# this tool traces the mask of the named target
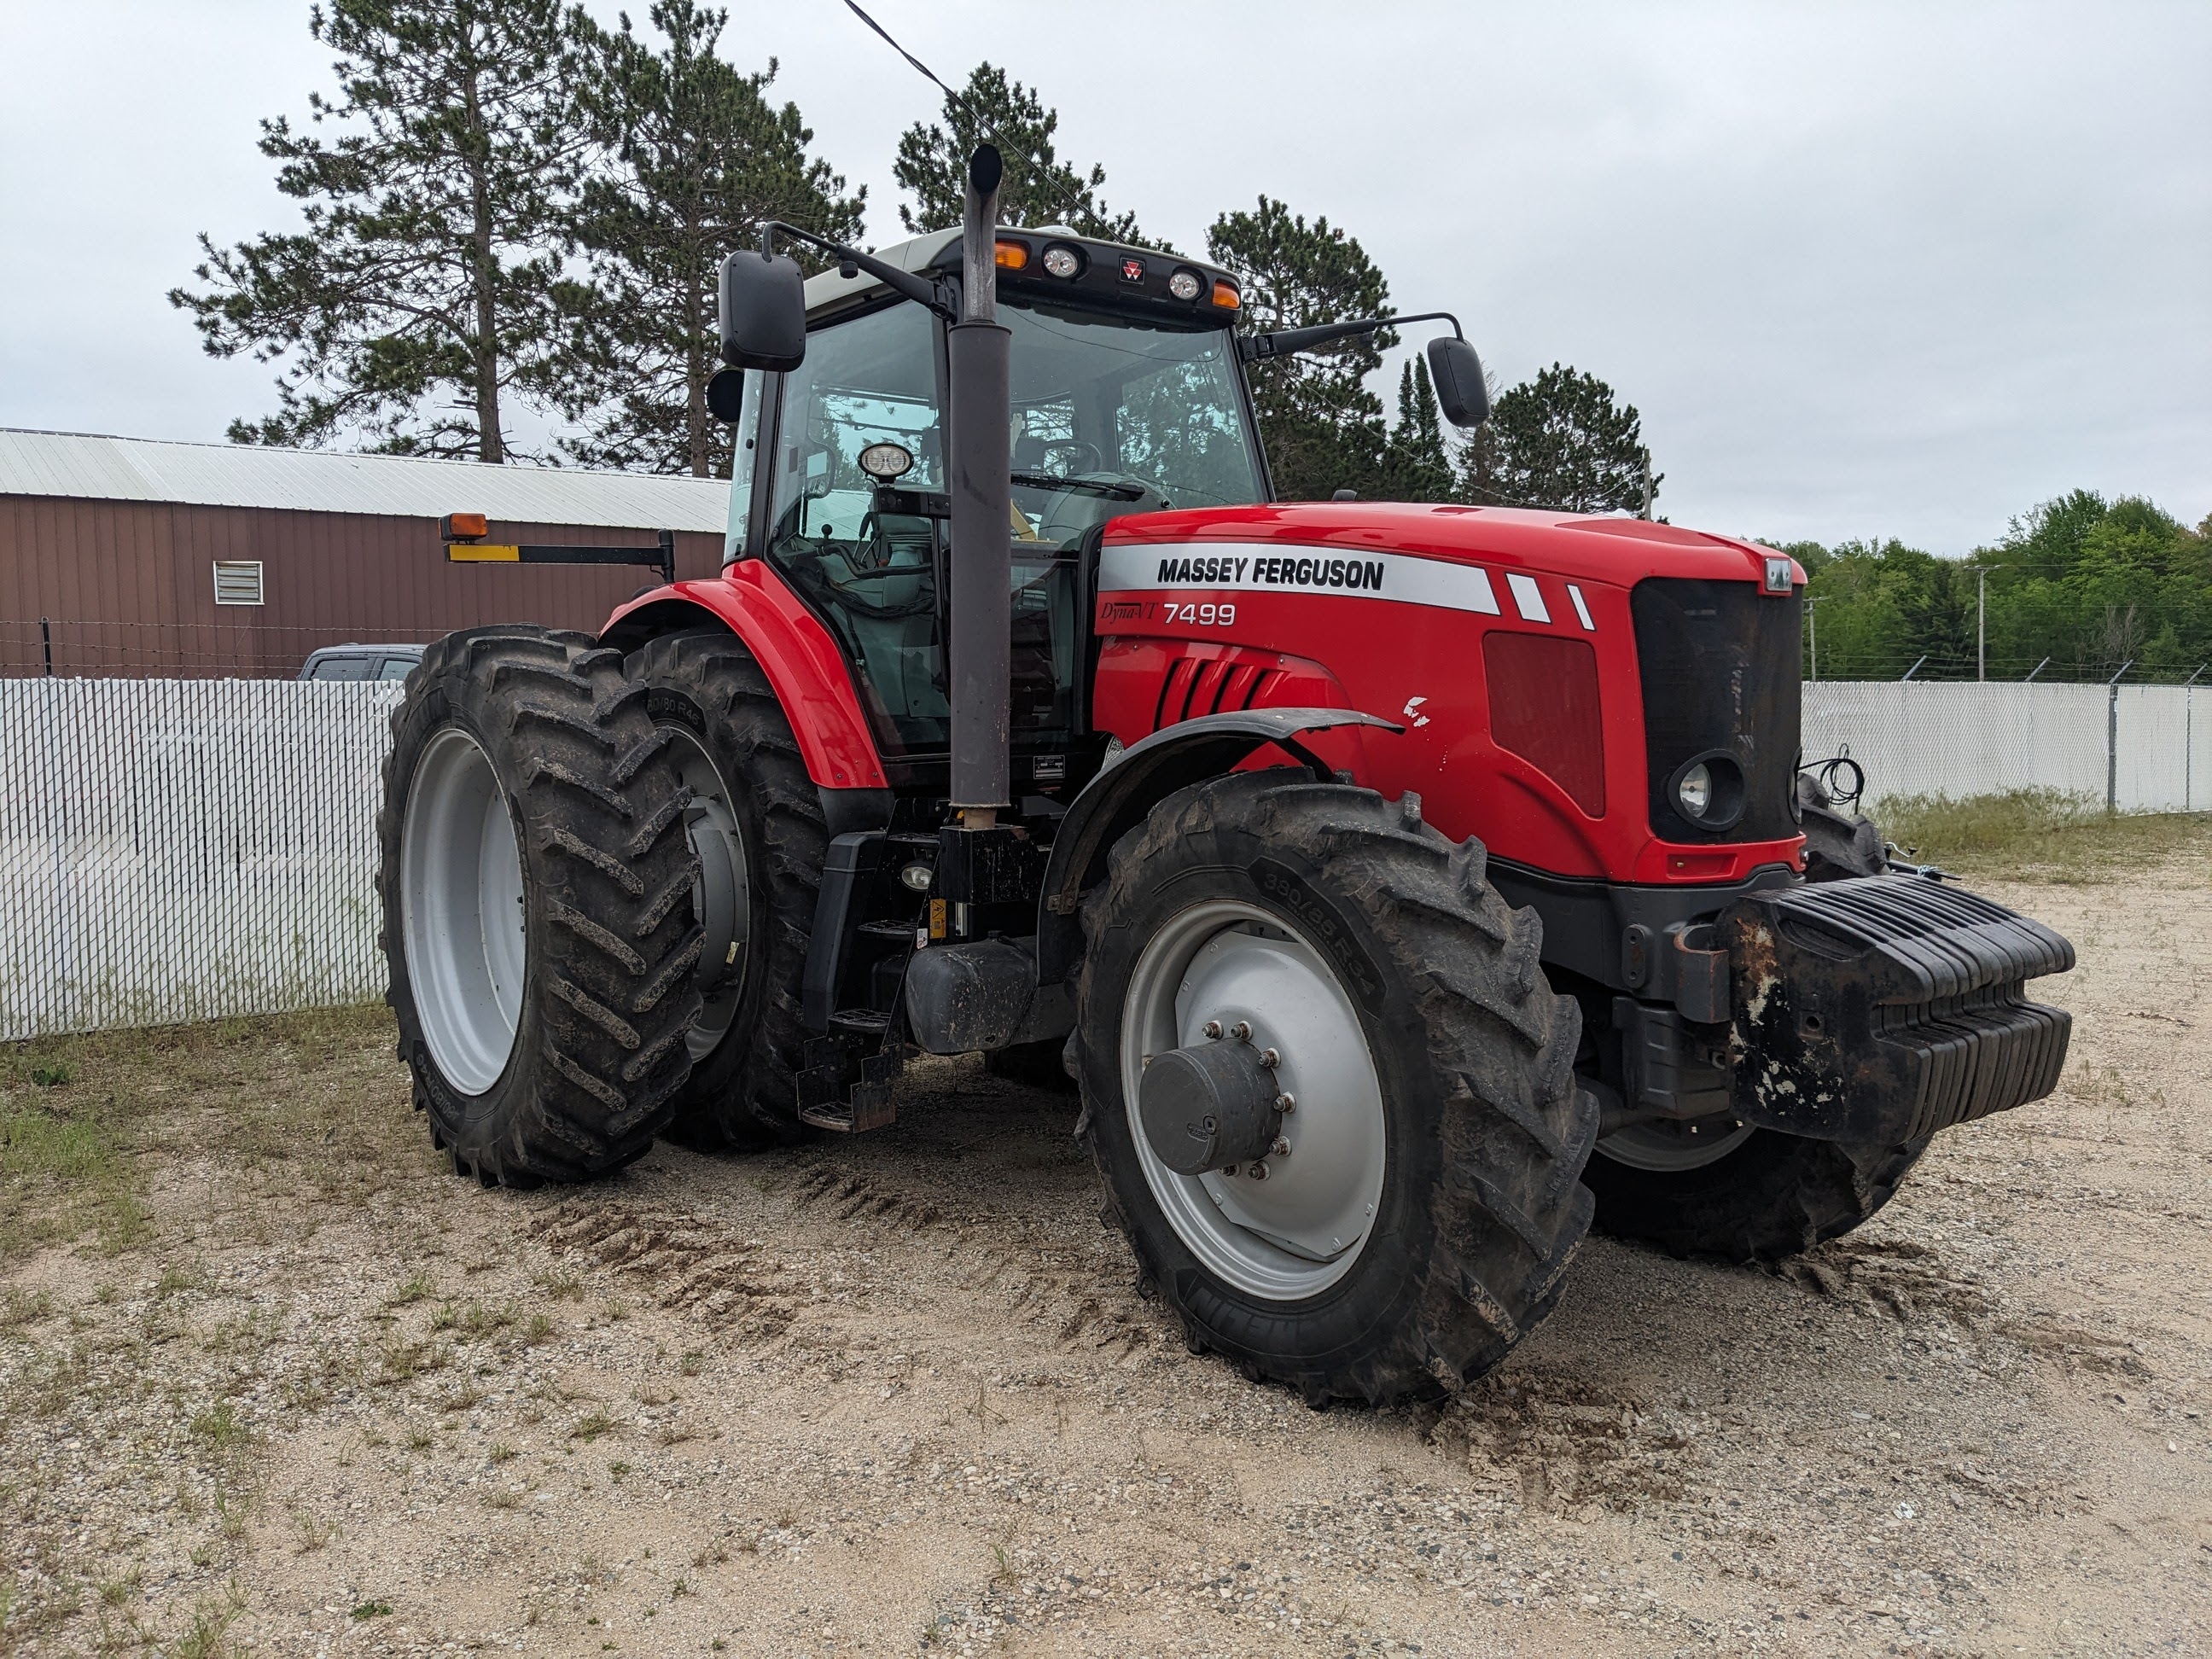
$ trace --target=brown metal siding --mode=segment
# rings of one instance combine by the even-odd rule
[[[291,674],[318,645],[427,641],[458,628],[509,620],[595,630],[614,605],[658,578],[648,567],[526,567],[447,563],[435,520],[253,508],[0,495],[0,675],[35,675],[46,672],[40,621],[47,619],[55,674],[201,676]],[[651,545],[654,532],[494,521],[493,541]],[[257,608],[216,605],[212,564],[234,558],[263,562],[264,605]],[[677,534],[678,577],[709,577],[720,569],[721,538],[700,532]]]

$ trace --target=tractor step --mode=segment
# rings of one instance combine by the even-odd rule
[[[808,1041],[804,1050],[805,1065],[796,1076],[798,1115],[805,1123],[835,1133],[856,1133],[887,1127],[896,1120],[896,1083],[911,1050],[902,1042],[884,1045],[891,1017],[875,1010],[844,1010],[832,1017],[832,1035]]]

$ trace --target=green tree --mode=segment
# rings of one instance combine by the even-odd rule
[[[1425,362],[1417,357],[1402,366],[1396,418],[1386,441],[1382,466],[1383,493],[1390,500],[1419,502],[1440,502],[1455,500],[1456,472],[1450,445],[1443,429],[1437,403]]]
[[[1462,488],[1471,500],[1591,513],[1639,510],[1644,501],[1644,447],[1638,410],[1618,402],[1613,389],[1598,377],[1556,363],[1498,398],[1489,422],[1468,449]],[[1650,492],[1656,501],[1662,475],[1654,474]]]
[[[1285,499],[1325,499],[1339,489],[1382,494],[1386,433],[1382,402],[1364,385],[1396,337],[1387,329],[1316,353],[1252,364],[1251,382],[1261,434],[1278,495]],[[1388,281],[1358,242],[1321,216],[1309,222],[1262,194],[1255,210],[1220,215],[1207,232],[1208,257],[1238,278],[1246,325],[1256,332],[1391,314]]]
[[[715,52],[727,13],[687,0],[654,0],[649,19],[665,43],[657,51],[636,38],[626,15],[614,33],[590,27],[586,104],[601,161],[582,187],[573,219],[578,240],[589,253],[591,282],[565,283],[577,374],[563,392],[568,413],[588,428],[562,447],[584,464],[714,477],[728,474],[732,428],[713,419],[705,404],[706,384],[717,368],[717,269],[726,253],[757,243],[762,222],[779,218],[843,240],[860,235],[866,191],[845,194],[845,179],[807,151],[813,137],[793,103],[774,106],[766,95],[778,67],[740,74]]]
[[[277,188],[302,204],[303,228],[221,248],[203,234],[202,291],[172,290],[170,302],[191,313],[210,354],[280,363],[277,415],[230,425],[232,441],[318,446],[354,431],[383,451],[507,460],[509,392],[542,400],[559,379],[555,288],[563,213],[580,164],[574,18],[555,0],[330,0],[310,13],[313,38],[336,52],[337,98],[310,95],[311,122],[334,136],[296,132],[284,118],[262,123],[261,151],[279,164]]]
[[[901,137],[892,169],[895,181],[915,199],[899,209],[902,223],[909,234],[958,225],[963,215],[968,159],[978,145],[988,141],[999,144],[1004,167],[1000,192],[1000,220],[1009,225],[1060,223],[1080,234],[1127,244],[1146,245],[1133,213],[1113,213],[1095,194],[1106,180],[1103,167],[1094,163],[1086,172],[1059,160],[1054,140],[1060,118],[1036,93],[987,61],[972,70],[963,90],[964,103],[947,96],[943,106],[944,125],[915,124]]]

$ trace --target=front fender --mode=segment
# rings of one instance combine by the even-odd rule
[[[1079,907],[1083,892],[1104,877],[1107,855],[1119,838],[1141,822],[1155,804],[1176,790],[1232,770],[1257,750],[1270,745],[1283,749],[1327,781],[1333,775],[1328,767],[1295,739],[1303,732],[1351,725],[1372,726],[1396,734],[1405,727],[1373,715],[1349,709],[1318,708],[1262,708],[1203,716],[1171,725],[1139,741],[1084,787],[1059,827],[1048,862],[1040,902],[1036,940],[1038,981],[1048,986],[1066,978],[1081,951]]]
[[[882,762],[845,660],[833,637],[769,566],[754,558],[734,562],[714,579],[679,582],[656,589],[616,610],[600,636],[605,643],[628,651],[659,635],[710,620],[733,631],[759,662],[792,727],[811,781],[823,789],[887,788]]]

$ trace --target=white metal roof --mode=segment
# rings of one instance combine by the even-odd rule
[[[729,485],[723,480],[216,444],[189,443],[0,428],[0,494],[270,508],[417,518],[472,510],[502,522],[721,532],[726,528]]]

